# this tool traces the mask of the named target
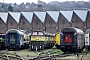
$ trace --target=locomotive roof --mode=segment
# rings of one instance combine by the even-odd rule
[[[80,29],[72,27],[67,27],[65,28],[64,28],[60,31],[63,32],[72,32],[84,34],[84,32]]]
[[[87,32],[85,33],[90,33],[90,29],[89,29],[85,31]]]
[[[17,33],[22,35],[23,34],[25,33],[20,30],[16,29],[9,29],[6,33],[6,34],[9,33]]]
[[[25,30],[19,30],[25,34],[27,34],[29,33]]]

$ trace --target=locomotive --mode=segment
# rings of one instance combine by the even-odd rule
[[[36,30],[38,31],[33,31],[31,34],[31,40],[30,38],[31,42],[30,40],[30,45],[29,45],[31,50],[37,50],[35,51],[44,49],[48,48],[52,48],[53,47],[55,42],[54,38],[54,34],[48,33],[44,31]]]
[[[5,45],[7,49],[12,50],[10,49],[14,50],[17,50],[23,48],[29,48],[29,39],[30,41],[29,37],[28,32],[24,30],[14,29],[9,29],[6,33],[5,37],[6,41],[5,39]]]
[[[5,34],[0,34],[0,49],[5,49]]]
[[[56,33],[54,37],[55,41],[55,45],[57,49],[59,49],[60,41],[60,33]]]
[[[63,28],[60,32],[61,33],[56,34],[56,43],[55,46],[59,49],[65,53],[68,52],[81,52],[85,46],[84,42],[85,43],[84,39],[85,41],[84,36],[84,32],[80,29],[72,27],[65,27],[67,28]],[[61,38],[57,38],[59,36]],[[59,35],[58,36],[58,34],[59,34]]]
[[[86,29],[85,38],[85,47],[89,52],[90,50],[90,29],[88,29],[87,31]]]

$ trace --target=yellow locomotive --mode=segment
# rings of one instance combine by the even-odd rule
[[[55,44],[56,48],[60,49],[59,48],[60,42],[60,33],[56,33],[54,37],[55,40]]]
[[[44,31],[37,30],[39,31],[33,31],[31,34],[31,40],[29,46],[31,50],[41,50],[46,48],[50,48],[54,46],[55,40],[54,39],[54,35],[50,33],[47,33]]]

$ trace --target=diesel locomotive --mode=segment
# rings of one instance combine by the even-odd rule
[[[7,49],[12,50],[10,49],[14,50],[17,50],[23,48],[29,48],[29,40],[30,42],[29,36],[27,31],[23,30],[13,29],[9,29],[6,33],[5,37],[6,41],[5,39],[5,45]]]
[[[37,50],[35,51],[40,50],[47,48],[50,48],[54,46],[55,41],[54,38],[54,34],[48,33],[44,31],[36,30],[38,31],[33,31],[31,34],[31,40],[30,38],[31,42],[30,40],[30,45],[29,45],[31,50]]]
[[[59,49],[60,41],[60,33],[56,33],[54,37],[55,41],[55,45],[57,49]]]
[[[57,33],[55,36],[56,43],[55,46],[59,49],[65,53],[68,52],[81,52],[85,46],[84,42],[85,44],[84,33],[81,29],[80,29],[72,27],[65,27],[67,28],[63,28],[60,32],[61,33]]]

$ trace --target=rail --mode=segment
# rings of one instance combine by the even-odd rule
[[[14,51],[15,52],[10,53],[7,51],[4,51],[0,52],[0,58],[7,60],[17,59],[18,60],[24,60],[24,58],[23,58],[18,54]]]
[[[87,52],[75,53],[67,53],[63,54],[65,53],[61,54],[53,54],[56,52],[60,52],[60,50],[50,50],[48,51],[39,53],[36,57],[28,59],[31,60],[55,60],[57,58],[64,58],[70,56],[76,56],[78,60],[83,60],[83,59],[86,55],[90,53],[90,52],[85,51]]]

